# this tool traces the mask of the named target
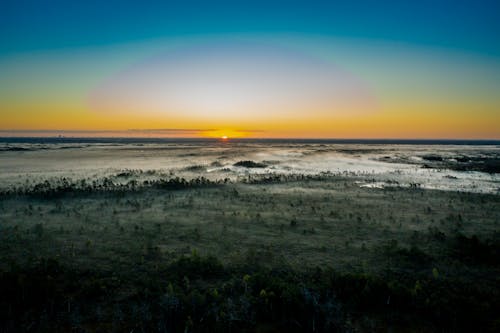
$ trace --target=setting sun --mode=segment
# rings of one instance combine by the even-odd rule
[[[224,135],[222,136],[221,137],[222,140],[227,140],[228,138],[228,136]]]

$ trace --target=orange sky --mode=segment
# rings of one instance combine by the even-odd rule
[[[36,52],[25,56],[0,58],[0,117],[0,136],[37,136],[41,135],[98,136],[248,137],[281,138],[399,138],[500,139],[500,63],[497,59],[446,52],[415,49],[389,44],[372,45],[361,50],[357,43],[306,38],[284,43],[271,39],[265,41],[249,39],[243,43],[195,40],[172,47],[172,41],[156,41],[149,44],[135,44],[57,52]],[[371,54],[368,59],[362,54]]]

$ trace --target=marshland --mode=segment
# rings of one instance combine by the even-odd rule
[[[495,143],[420,142],[345,142],[305,140],[150,140],[4,139],[0,144],[0,332],[38,331],[113,332],[388,332],[497,331],[500,327],[500,267],[499,263],[500,237],[500,147]]]

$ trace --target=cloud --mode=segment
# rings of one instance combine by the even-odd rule
[[[207,129],[197,128],[159,128],[157,129],[137,129],[115,130],[77,130],[55,129],[0,129],[0,136],[7,137],[54,137],[59,136],[82,137],[194,137],[205,136],[210,133],[224,131],[221,129],[211,128]],[[236,129],[231,131],[234,133],[263,133],[264,131],[256,129]]]

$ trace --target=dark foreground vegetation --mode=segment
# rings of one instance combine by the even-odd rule
[[[32,185],[3,192],[0,201],[0,332],[420,332],[498,332],[500,328],[500,249],[498,195],[435,191],[411,188],[365,189],[355,184],[353,178],[323,174],[314,176],[292,175],[248,176],[237,181],[197,179],[163,178],[135,183],[129,171],[91,184],[66,180]]]
[[[281,332],[333,332],[406,330],[423,331],[499,331],[500,325],[498,314],[500,294],[498,289],[492,289],[480,283],[472,284],[466,278],[440,278],[436,271],[433,276],[418,277],[387,272],[387,276],[383,277],[366,274],[342,274],[330,269],[317,268],[306,274],[301,274],[288,269],[269,269],[253,265],[249,266],[226,267],[214,257],[201,257],[195,252],[166,265],[159,265],[153,273],[131,268],[129,272],[108,273],[88,270],[84,271],[63,266],[55,259],[41,259],[29,267],[22,268],[14,266],[0,274],[0,289],[2,297],[0,304],[1,332],[33,331],[46,332],[76,331],[81,332]]]

